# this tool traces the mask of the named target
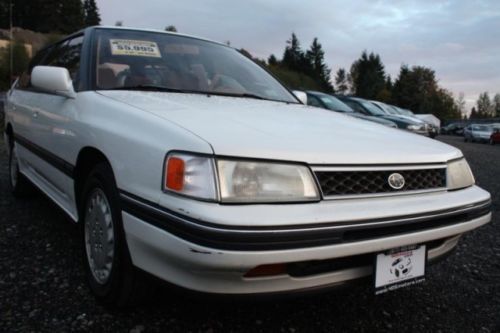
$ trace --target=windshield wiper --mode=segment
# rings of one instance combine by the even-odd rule
[[[208,91],[200,91],[200,93],[203,93],[209,95],[216,95],[221,96],[234,97],[251,98],[263,100],[271,100],[259,95],[254,94],[250,93],[236,93],[222,92],[214,91],[216,92]]]

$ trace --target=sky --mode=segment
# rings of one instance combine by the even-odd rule
[[[232,47],[247,49],[254,56],[265,59],[272,53],[280,59],[292,31],[296,34],[305,50],[316,36],[325,51],[325,59],[333,74],[341,67],[349,69],[353,61],[358,58],[363,50],[372,51],[380,55],[388,74],[395,79],[402,64],[427,66],[435,70],[441,86],[451,91],[456,97],[463,91],[469,110],[474,104],[479,94],[487,90],[492,98],[495,93],[500,93],[500,0],[484,1],[461,0],[449,1],[402,1],[353,0],[349,1],[315,0],[306,1],[286,0],[206,0],[202,1],[186,0],[179,1],[159,0],[96,0],[101,14],[101,24],[112,25],[121,20],[124,26],[158,29],[174,24],[179,32],[198,36],[222,42],[230,41]]]

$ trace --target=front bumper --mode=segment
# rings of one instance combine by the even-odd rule
[[[372,265],[351,266],[313,274],[296,276],[285,274],[256,278],[245,278],[244,274],[256,266],[280,263],[288,264],[351,257],[378,252],[392,248],[412,244],[420,244],[438,240],[443,241],[428,251],[428,259],[432,260],[451,250],[455,246],[460,234],[478,227],[490,221],[489,195],[475,186],[465,190],[443,193],[442,197],[448,197],[448,209],[423,212],[419,214],[398,214],[398,201],[411,199],[398,197],[392,198],[394,205],[391,217],[377,218],[377,213],[372,213],[373,219],[356,220],[356,213],[351,210],[351,220],[345,218],[342,222],[298,224],[294,226],[239,226],[197,220],[143,201],[128,194],[122,193],[123,219],[126,236],[133,263],[138,267],[169,282],[193,290],[212,293],[243,294],[285,292],[336,285],[372,274]],[[454,208],[460,197],[473,193],[480,194],[475,197],[483,200],[469,203]],[[385,201],[389,198],[381,199],[353,200],[358,202],[358,212],[371,201]],[[428,196],[438,197],[437,193],[411,197],[420,197],[421,201]],[[341,206],[347,204],[336,201],[327,205]],[[295,205],[281,205],[286,211]],[[225,206],[232,209],[253,206]],[[277,209],[276,205],[268,205]],[[411,211],[411,206],[405,207]]]

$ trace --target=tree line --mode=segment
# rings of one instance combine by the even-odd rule
[[[495,117],[500,117],[500,93],[496,93],[491,100],[488,92],[482,92],[479,96],[476,102],[476,106],[472,108],[470,114],[469,119],[477,119]]]
[[[291,89],[306,90],[317,90],[327,93],[333,93],[343,95],[352,95],[367,99],[380,101],[399,106],[417,113],[431,113],[442,119],[451,119],[462,118],[465,113],[465,103],[462,93],[456,101],[451,92],[439,86],[435,71],[425,66],[414,66],[402,65],[397,77],[393,80],[390,75],[386,73],[385,68],[380,56],[373,52],[363,51],[358,59],[353,62],[349,69],[339,68],[332,79],[331,70],[327,65],[324,58],[325,54],[321,44],[315,37],[308,50],[302,50],[300,42],[295,33],[292,33],[291,38],[286,41],[285,49],[281,60],[272,54],[266,61],[254,58],[245,50],[240,50],[246,55],[267,68]]]
[[[74,32],[88,26],[96,25],[100,25],[100,15],[95,0],[12,0],[12,22],[13,26],[38,32],[47,33],[59,33],[66,34]],[[10,14],[11,10],[9,1],[0,1],[0,28],[4,29],[8,29],[10,25]]]

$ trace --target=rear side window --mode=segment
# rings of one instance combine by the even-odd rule
[[[54,45],[48,48],[41,50],[32,60],[27,71],[21,76],[18,82],[18,88],[23,89],[27,89],[31,87],[31,73],[34,67],[38,65],[62,67],[67,68],[73,81],[74,88],[78,90],[80,66],[81,49],[83,41],[83,36],[79,36]]]
[[[73,81],[73,84],[76,90],[80,80],[79,80],[81,52],[83,41],[83,36],[78,36],[55,46],[42,64],[49,66],[63,67],[68,69],[70,75]]]

